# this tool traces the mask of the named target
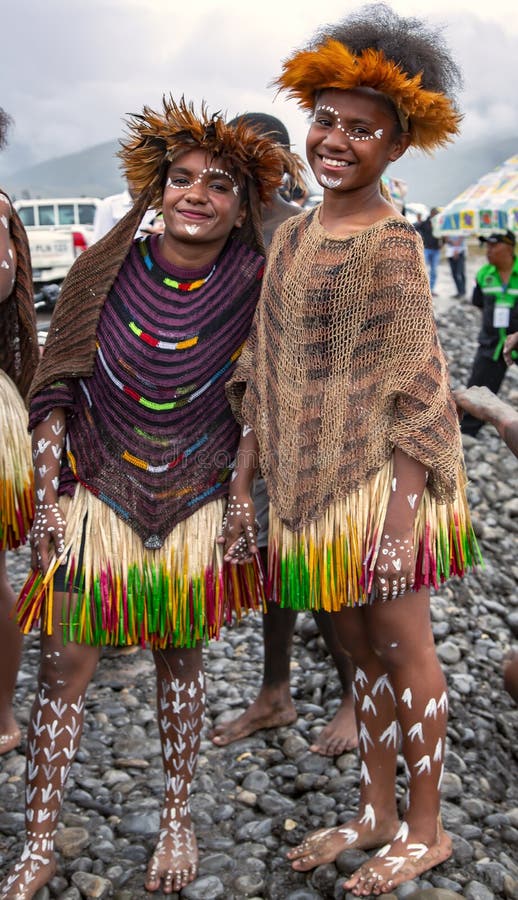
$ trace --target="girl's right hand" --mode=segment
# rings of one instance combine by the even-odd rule
[[[217,542],[224,545],[224,560],[233,564],[250,562],[254,555],[258,553],[256,541],[258,529],[258,525],[255,519],[255,506],[249,494],[238,495],[230,494],[228,500],[227,508],[223,519],[221,534]]]
[[[34,569],[38,569],[45,575],[50,563],[51,555],[60,556],[65,550],[65,536],[66,522],[61,513],[57,503],[40,503],[35,506],[35,516],[30,534],[31,554],[31,564]]]

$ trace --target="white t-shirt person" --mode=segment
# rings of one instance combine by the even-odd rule
[[[121,193],[109,196],[103,199],[96,210],[93,227],[92,245],[113,228],[131,208],[134,201],[128,188]],[[154,209],[150,208],[146,211],[135,237],[140,237],[149,232],[152,228],[148,230],[147,226],[150,226],[157,214]]]

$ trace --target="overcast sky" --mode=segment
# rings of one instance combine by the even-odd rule
[[[189,0],[93,0],[81,4],[73,0],[17,0],[2,5],[2,31],[0,104],[15,118],[8,149],[0,156],[0,175],[39,161],[59,156],[121,136],[124,114],[138,111],[144,103],[158,107],[164,91],[199,102],[204,97],[211,112],[221,108],[231,116],[243,111],[267,111],[285,120],[296,149],[303,154],[306,120],[294,102],[277,98],[269,83],[280,71],[281,60],[306,41],[320,25],[336,21],[361,4],[340,0]],[[518,100],[516,68],[518,37],[518,2],[514,0],[414,0],[393,0],[392,7],[404,15],[425,15],[444,24],[449,44],[454,49],[465,76],[463,140],[518,134]]]

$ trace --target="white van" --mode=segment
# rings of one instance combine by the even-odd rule
[[[96,209],[101,201],[97,198],[82,198],[32,199],[15,201],[13,205],[26,229],[29,241],[33,271],[33,279],[36,289],[43,284],[60,283],[65,277],[75,258],[90,245],[93,233],[93,225]]]

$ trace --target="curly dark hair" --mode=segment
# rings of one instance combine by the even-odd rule
[[[382,3],[365,4],[335,25],[322,26],[309,44],[309,49],[316,49],[323,41],[331,39],[339,41],[357,54],[368,48],[382,51],[387,58],[399,63],[403,71],[412,77],[421,72],[423,89],[443,93],[455,102],[456,95],[462,87],[462,76],[443,37],[443,27],[432,25],[418,18],[400,16],[386,4]]]
[[[7,142],[7,133],[9,128],[12,123],[12,119],[5,111],[1,106],[0,108],[0,149],[3,149]]]

